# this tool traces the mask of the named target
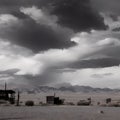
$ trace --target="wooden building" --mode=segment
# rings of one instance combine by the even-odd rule
[[[15,91],[13,90],[7,90],[7,84],[5,82],[5,89],[4,90],[0,90],[0,100],[2,100],[10,102],[10,104],[14,104],[15,102]]]
[[[46,103],[49,104],[54,104],[54,98],[56,97],[52,96],[46,96]]]
[[[46,103],[48,104],[61,105],[64,103],[64,100],[60,99],[59,97],[51,96],[46,96]]]
[[[0,100],[3,100],[8,101],[12,104],[16,103],[15,102],[15,91],[11,90],[0,90]]]

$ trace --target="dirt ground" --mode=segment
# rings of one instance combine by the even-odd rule
[[[65,92],[58,92],[57,91],[56,96],[62,98],[60,99],[65,99],[65,102],[71,102],[75,104],[81,100],[85,100],[89,98],[93,99],[92,100],[92,103],[93,105],[97,105],[98,102],[102,103],[100,104],[104,104],[106,103],[106,99],[109,98],[111,98],[113,102],[117,102],[118,100],[120,103],[120,92],[116,93],[117,92],[106,92],[108,93],[104,92],[98,93],[94,92],[93,94],[93,92],[89,93],[85,93],[79,92],[80,93]],[[20,96],[20,102],[21,100],[24,105],[25,101],[30,100],[34,101],[36,103],[34,104],[39,104],[41,102],[46,103],[46,96],[49,96],[54,95],[54,91],[52,94],[52,92],[50,93],[42,93],[32,94],[22,93]]]
[[[38,106],[31,107],[19,106],[21,107],[13,106],[1,106],[0,109],[0,120],[120,120],[120,108],[114,107],[105,107],[91,106],[87,107],[79,106],[42,106],[44,107]]]
[[[49,95],[54,95],[54,93],[46,93],[34,94],[30,94],[24,93],[20,95],[20,101],[21,101],[23,105],[18,107],[13,105],[14,106],[0,106],[0,120],[120,120],[120,107],[102,107],[97,105],[97,102],[103,103],[104,105],[106,98],[112,98],[112,102],[120,101],[120,93],[71,93],[67,92],[65,93],[56,93],[56,96],[58,96],[63,99],[65,99],[65,102],[71,102],[75,103],[75,106],[65,106],[67,105],[61,106],[39,106],[40,101],[41,102],[45,103],[46,101],[46,96]],[[80,100],[89,98],[91,96],[93,105],[91,106],[77,106],[76,103]],[[25,105],[25,101],[28,101],[26,100],[30,100],[34,101],[35,105],[36,106],[31,107],[23,106]]]

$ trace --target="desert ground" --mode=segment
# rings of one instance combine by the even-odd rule
[[[32,94],[24,93],[20,94],[20,101],[21,105],[20,106],[10,105],[1,105],[0,108],[0,120],[120,120],[120,107],[103,107],[102,104],[105,104],[105,99],[108,98],[112,98],[112,102],[120,101],[120,93],[113,93],[115,92],[109,93],[72,93],[68,92],[60,93],[62,92],[56,93],[56,96],[58,96],[61,98],[65,99],[65,103],[69,102],[73,102],[74,104],[74,106],[69,105],[51,106],[46,105],[42,106],[38,103],[42,102],[45,103],[45,99],[47,95],[53,95],[54,93],[50,92],[52,93],[42,93]],[[91,97],[92,99],[92,105],[90,106],[77,106],[77,102],[80,100],[86,99],[88,98]],[[25,106],[25,102],[27,101],[30,100],[34,101],[35,105],[36,106]],[[101,105],[97,105],[97,101],[101,103]]]
[[[100,107],[94,106],[96,107],[90,106],[86,107],[82,106],[46,106],[42,107],[38,106],[28,107],[23,106],[19,107],[15,106],[9,107],[11,106],[3,106],[5,107],[0,107],[0,120],[120,120],[120,108],[106,107]],[[102,111],[103,111],[103,113],[99,112]]]
[[[120,92],[97,92],[99,93],[93,92],[86,93],[80,92],[75,93],[73,92],[56,92],[56,96],[62,98],[60,99],[65,99],[65,103],[70,102],[75,103],[73,104],[78,104],[76,103],[80,100],[87,100],[85,99],[90,98],[92,99],[92,103],[93,105],[97,105],[98,102],[102,103],[100,104],[104,104],[106,103],[106,99],[109,98],[111,98],[113,103],[114,102],[120,101]],[[25,101],[29,100],[33,100],[35,103],[35,104],[39,105],[40,102],[46,103],[46,96],[49,96],[54,95],[54,92],[48,92],[44,93],[40,92],[42,93],[30,94],[26,93],[22,93],[20,96],[20,101],[23,102],[24,105]]]

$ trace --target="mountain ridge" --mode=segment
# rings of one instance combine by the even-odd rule
[[[95,88],[88,86],[82,86],[77,85],[73,86],[65,86],[67,87],[63,86],[59,87],[59,88],[47,86],[38,86],[34,88],[30,89],[29,88],[25,88],[19,89],[20,90],[18,91],[30,93],[33,94],[31,93],[35,93],[46,92],[44,93],[51,92],[71,92],[75,93],[80,92],[86,93],[93,92],[120,92],[120,89],[116,89],[106,88]],[[16,89],[13,90],[17,91],[18,89],[17,87]]]

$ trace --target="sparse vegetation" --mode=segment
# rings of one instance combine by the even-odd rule
[[[120,104],[118,103],[111,103],[106,106],[110,107],[120,107]]]
[[[43,102],[39,102],[39,105],[43,105]]]
[[[102,103],[98,102],[97,101],[97,105],[100,105]]]
[[[34,101],[26,101],[25,104],[27,106],[34,106]]]
[[[81,100],[76,104],[82,106],[87,106],[91,105],[91,98],[86,99],[88,100]]]
[[[66,102],[65,105],[72,105],[70,106],[76,105],[72,102]]]
[[[76,104],[79,106],[88,106],[92,103],[90,101],[82,100],[81,100]]]

